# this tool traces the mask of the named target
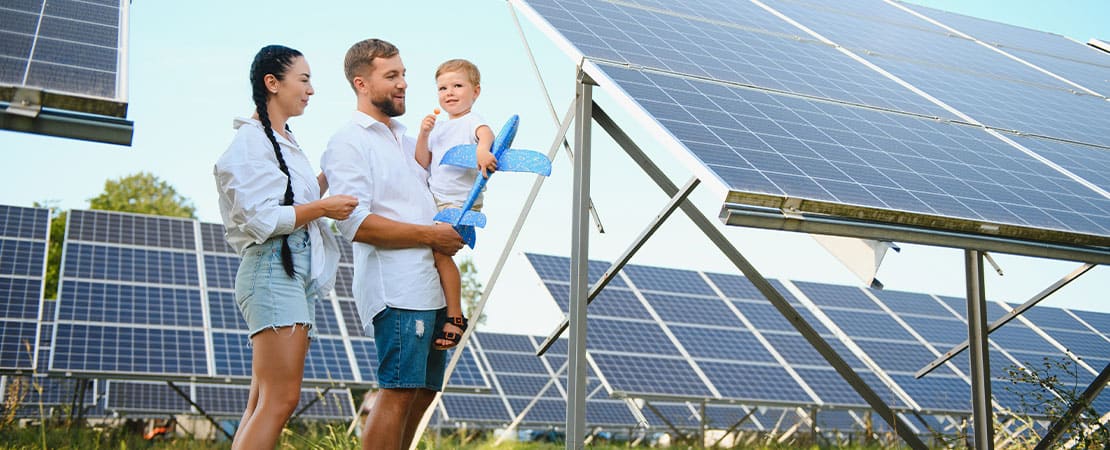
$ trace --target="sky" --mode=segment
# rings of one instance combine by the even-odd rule
[[[136,124],[132,147],[127,147],[0,131],[0,146],[7,160],[0,170],[0,204],[27,206],[43,201],[63,209],[86,208],[107,181],[145,170],[170,183],[196,206],[199,220],[220,221],[211,166],[231,141],[233,118],[252,113],[247,69],[256,50],[276,42],[302,51],[309,62],[316,91],[304,115],[289,122],[316,169],[328,137],[351,116],[355,99],[342,74],[342,57],[351,43],[374,36],[397,44],[408,71],[408,113],[400,119],[414,129],[422,116],[436,107],[433,72],[440,61],[458,57],[470,59],[482,70],[482,93],[475,108],[498,128],[512,113],[521,115],[521,127],[514,146],[547,152],[557,127],[507,2],[501,0],[374,2],[168,2],[139,0],[131,2],[129,17],[128,118]],[[570,253],[571,165],[561,149],[506,267],[493,289],[484,330],[547,335],[563,317],[521,255],[523,251],[564,256]],[[609,261],[619,256],[669,199],[595,126],[592,165],[592,197],[606,232],[590,234],[590,258]],[[766,277],[855,285],[860,282],[807,235],[721,226],[727,236]],[[1103,0],[1056,2],[1028,1],[937,1],[916,2],[933,7],[1064,35],[1083,41],[1106,36],[1105,18],[1110,16],[1110,3]],[[963,251],[904,244],[901,252],[888,255],[878,275],[888,289],[964,296]],[[738,272],[686,218],[676,213],[640,251],[631,263],[728,273]],[[479,232],[477,249],[471,252],[483,282],[490,276],[532,183],[532,175],[504,173],[490,180],[484,209],[490,224]],[[987,297],[1021,303],[1080,264],[995,254],[1006,275],[986,272]],[[517,15],[557,114],[562,117],[574,98],[575,63],[522,15]],[[1042,304],[1110,313],[1110,269],[1097,267]],[[693,174],[666,150],[635,132],[635,123],[599,88],[596,98],[630,133],[679,186]],[[708,217],[715,218],[723,201],[710,190],[699,188],[691,198]]]

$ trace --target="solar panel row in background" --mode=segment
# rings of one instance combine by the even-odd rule
[[[50,222],[50,213],[48,209],[19,207],[0,205],[0,262],[0,319],[0,373],[31,372],[35,367],[40,311],[43,300],[43,288],[46,266],[46,256]]]
[[[880,222],[980,234],[984,225],[999,227],[999,235],[1029,240],[1107,246],[1110,242],[1110,201],[1105,169],[1110,166],[1110,108],[1103,97],[1108,57],[1088,47],[1054,35],[950,15],[936,16],[959,32],[939,26],[898,5],[877,1],[839,2],[782,0],[755,2],[596,2],[585,0],[523,0],[516,3],[543,31],[574,48],[572,58],[584,56],[600,68],[601,87],[618,98],[629,99],[732,191],[726,202],[778,208],[784,199],[803,199],[802,210]],[[1033,69],[973,39],[982,30],[983,41],[1049,66]],[[1074,74],[1088,84],[1104,81],[1092,94],[1043,70],[1062,76]],[[1001,138],[968,121],[1004,131]]]
[[[70,211],[64,257],[50,371],[121,378],[148,378],[248,383],[250,376],[251,354],[248,343],[248,331],[235,302],[234,281],[240,258],[225,242],[222,225],[184,219],[99,211]],[[311,385],[347,384],[372,386],[376,385],[374,340],[363,335],[351,291],[352,260],[350,244],[345,245],[334,298],[324,298],[316,303],[316,337],[309,349],[305,367],[305,382]],[[457,374],[448,385],[449,389],[485,389],[489,388],[472,352],[461,360]]]
[[[623,283],[612,284],[600,293],[589,308],[590,330],[587,341],[588,356],[610,392],[645,398],[685,398],[692,401],[733,402],[748,405],[794,405],[803,407],[865,409],[869,407],[744,277],[628,264],[621,272]],[[967,355],[919,380],[912,374],[967,337],[967,326],[961,313],[964,299],[816,283],[772,280],[773,284],[833,348],[893,409],[931,414],[970,414],[970,372]],[[1078,372],[1077,390],[1085,387],[1105,364],[1105,355],[1110,354],[1110,314],[1040,307],[1017,323],[1008,324],[991,335],[995,401],[998,408],[1021,411],[1020,390],[1004,389],[1009,383],[1008,369],[1035,368],[1046,358],[1065,363]],[[566,312],[570,259],[529,253],[525,255],[554,299]],[[609,264],[590,260],[591,285]],[[1001,303],[989,303],[988,312],[992,320],[1006,313]],[[1095,406],[1107,411],[1109,397],[1097,399]],[[1066,347],[1075,358],[1063,354]]]
[[[113,381],[107,381],[107,409],[124,417],[158,417],[168,415],[197,413],[184,398],[165,383],[149,381]],[[242,415],[248,400],[249,388],[244,386],[215,385],[183,383],[177,386],[189,395],[191,400],[203,408],[205,413],[218,418],[236,418]],[[308,407],[297,417],[307,419],[337,419],[350,420],[354,415],[354,406],[350,390],[345,388],[324,390],[315,388],[304,388],[301,393],[300,402],[295,411]]]

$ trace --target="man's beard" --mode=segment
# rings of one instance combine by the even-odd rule
[[[378,99],[372,100],[372,104],[377,107],[389,117],[397,117],[403,115],[405,111],[404,103],[398,108],[394,102],[392,96],[388,96]]]

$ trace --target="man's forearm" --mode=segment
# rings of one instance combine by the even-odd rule
[[[354,241],[364,243],[383,248],[407,248],[428,246],[428,240],[429,226],[419,225],[396,221],[374,214],[370,214],[363,220],[355,234]]]

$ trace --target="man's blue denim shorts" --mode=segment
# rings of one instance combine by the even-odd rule
[[[296,275],[291,278],[285,273],[281,260],[282,236],[272,238],[263,243],[248,247],[241,259],[235,280],[236,302],[248,326],[249,335],[253,336],[262,330],[298,325],[307,326],[310,338],[316,338],[315,312],[318,295],[310,277],[311,253],[308,233],[302,228],[290,234],[288,238]]]
[[[421,388],[436,391],[442,390],[447,351],[433,349],[435,338],[441,331],[446,321],[446,308],[435,310],[409,310],[387,307],[373,318],[373,324],[378,366],[377,373],[379,388],[388,389]]]

